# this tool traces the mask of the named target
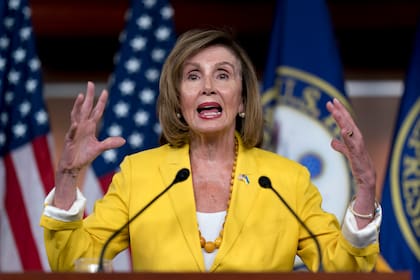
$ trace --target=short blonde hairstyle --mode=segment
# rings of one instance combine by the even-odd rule
[[[181,112],[180,97],[180,86],[182,77],[184,62],[190,57],[196,54],[202,50],[215,45],[221,45],[230,49],[240,62],[242,71],[242,100],[244,104],[245,119],[237,116],[235,129],[241,136],[245,147],[249,148],[261,145],[263,134],[263,120],[258,81],[253,64],[244,50],[233,38],[231,34],[223,30],[211,29],[204,30],[195,30],[187,31],[179,37],[174,47],[164,63],[161,74],[160,81],[160,92],[157,105],[159,118],[162,129],[161,144],[168,143],[173,146],[180,147],[189,142],[190,133],[188,125],[183,118],[179,118],[176,114]]]

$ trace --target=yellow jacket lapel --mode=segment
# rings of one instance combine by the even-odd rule
[[[172,207],[178,220],[178,223],[183,233],[184,239],[189,249],[195,260],[197,269],[199,271],[204,271],[204,261],[200,246],[196,213],[193,188],[192,185],[192,178],[191,173],[187,180],[179,183],[172,188],[168,193],[172,203]],[[164,181],[167,185],[171,184],[177,173],[180,169],[185,168],[191,171],[189,159],[189,146],[187,145],[179,149],[171,149],[166,161],[162,164],[160,170]]]

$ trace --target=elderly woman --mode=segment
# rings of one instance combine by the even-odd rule
[[[97,257],[108,238],[168,186],[180,169],[187,168],[191,174],[187,179],[176,184],[119,233],[110,243],[105,256],[111,258],[126,248],[131,247],[133,270],[138,271],[220,272],[225,271],[289,271],[293,269],[294,259],[297,254],[311,271],[318,271],[321,259],[324,271],[368,271],[372,269],[379,251],[377,231],[380,223],[380,208],[375,203],[375,172],[364,146],[362,135],[344,106],[335,99],[326,105],[342,131],[343,141],[333,140],[332,147],[347,156],[358,184],[355,200],[351,202],[341,230],[334,215],[324,212],[321,208],[321,196],[310,180],[310,175],[304,167],[279,155],[257,148],[262,139],[263,122],[256,75],[249,59],[241,47],[226,33],[218,30],[193,30],[181,36],[166,61],[161,74],[158,108],[163,133],[160,147],[128,156],[124,159],[105,196],[95,204],[95,212],[82,221],[84,199],[76,186],[79,171],[105,150],[124,145],[124,139],[115,136],[99,142],[95,136],[96,126],[102,115],[107,98],[107,92],[103,91],[94,107],[94,85],[88,82],[86,95],[80,94],[76,99],[71,115],[71,127],[66,135],[63,152],[56,171],[56,188],[48,195],[41,224],[45,229],[45,241],[51,267],[55,272],[73,270],[75,260],[82,257]],[[258,181],[262,174],[270,178],[274,187],[311,232],[309,233],[271,191],[261,188]]]

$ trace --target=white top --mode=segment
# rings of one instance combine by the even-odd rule
[[[202,236],[208,241],[214,241],[218,236],[223,225],[226,215],[226,211],[220,211],[222,212],[207,213],[201,212],[197,212],[197,218],[200,231]],[[215,257],[219,249],[215,249],[212,253],[207,253],[203,248],[202,251],[204,258],[205,267],[207,271],[208,271],[213,263]]]

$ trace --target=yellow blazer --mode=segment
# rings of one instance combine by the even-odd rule
[[[231,203],[224,229],[224,238],[210,271],[214,272],[231,271],[242,272],[263,271],[292,271],[295,255],[299,255],[309,269],[316,270],[318,266],[318,255],[315,243],[270,189],[262,189],[257,182],[261,174],[270,177],[274,187],[278,191],[318,237],[322,248],[324,269],[328,271],[367,271],[373,269],[379,250],[379,244],[372,244],[365,248],[356,248],[346,241],[342,235],[336,217],[321,210],[321,197],[316,187],[311,184],[308,171],[298,164],[276,154],[256,148],[246,150],[239,138],[239,149],[236,172]],[[83,256],[87,257],[98,256],[103,245],[109,236],[173,181],[174,177],[178,170],[185,167],[191,170],[189,159],[189,145],[176,149],[165,145],[158,148],[142,152],[126,157],[121,165],[121,171],[115,175],[106,196],[95,203],[95,212],[83,221],[69,222],[58,221],[45,216],[41,216],[41,224],[45,229],[45,243],[52,271],[65,271],[73,269],[74,260]],[[106,258],[112,258],[130,245],[132,254],[133,270],[138,271],[201,272],[205,271],[203,255],[200,245],[191,175],[187,180],[174,186],[125,229],[109,246],[106,253]],[[249,183],[238,178],[241,173],[249,178]]]

